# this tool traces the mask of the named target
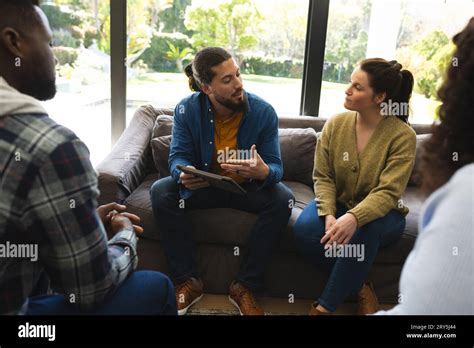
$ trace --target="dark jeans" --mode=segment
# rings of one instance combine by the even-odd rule
[[[81,311],[67,303],[65,296],[57,294],[53,295],[43,295],[32,297],[29,300],[27,315],[177,315],[175,292],[174,287],[170,279],[160,272],[150,271],[138,271],[132,273],[116,291],[113,295],[97,308],[91,311]]]
[[[404,230],[406,222],[404,216],[396,210],[392,210],[386,215],[367,224],[356,230],[348,245],[354,247],[359,246],[364,251],[363,258],[355,256],[348,257],[346,253],[341,257],[328,257],[324,245],[319,243],[325,232],[325,218],[317,215],[317,204],[313,200],[304,210],[299,217],[294,227],[296,245],[305,257],[317,267],[329,273],[329,278],[322,295],[318,298],[318,303],[328,310],[333,311],[349,296],[357,293],[361,288],[370,270],[379,248],[391,244],[400,238]],[[347,210],[344,206],[337,204],[336,219],[345,214]]]
[[[195,190],[192,196],[184,202],[180,201],[179,186],[172,177],[165,177],[155,182],[150,191],[153,210],[155,218],[160,227],[165,252],[172,277],[179,283],[191,277],[199,277],[195,263],[195,246],[192,236],[192,228],[190,220],[185,211],[193,209],[232,208],[258,214],[258,218],[246,243],[247,251],[243,258],[237,280],[252,290],[260,290],[263,286],[263,277],[265,269],[270,259],[272,251],[276,245],[282,231],[286,228],[293,206],[290,201],[295,200],[292,192],[284,185],[279,183],[272,187],[257,190],[257,183],[247,183],[242,185],[247,191],[247,196],[242,196],[211,187]],[[219,226],[224,234],[226,226]]]

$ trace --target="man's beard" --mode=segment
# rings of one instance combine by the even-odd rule
[[[48,66],[46,62],[36,57],[33,62],[29,65],[29,69],[23,72],[25,76],[24,77],[22,87],[20,92],[28,95],[38,100],[43,101],[49,100],[54,98],[56,94],[56,76],[54,67]]]
[[[233,102],[232,100],[216,95],[215,96],[216,101],[222,105],[223,106],[235,112],[245,112],[247,108],[247,97],[245,92],[241,92],[243,93],[243,98],[241,102]]]
[[[24,86],[22,93],[29,95],[33,97],[38,100],[43,101],[49,100],[54,98],[56,94],[56,84],[55,80],[48,79],[43,76],[36,76],[28,85]]]

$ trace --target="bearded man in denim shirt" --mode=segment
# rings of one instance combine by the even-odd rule
[[[229,287],[229,300],[238,308],[241,315],[264,315],[263,311],[252,294],[262,288],[264,272],[281,233],[287,226],[294,200],[292,192],[280,182],[283,172],[278,135],[278,118],[272,106],[257,96],[244,91],[239,68],[232,56],[224,48],[208,47],[197,53],[195,59],[186,69],[191,90],[197,91],[180,102],[175,110],[169,161],[170,176],[156,181],[150,191],[154,215],[159,225],[171,275],[175,282],[178,314],[182,315],[203,296],[203,284],[196,269],[195,260],[195,247],[192,238],[192,225],[185,211],[192,209],[231,208],[258,214],[258,218],[252,229],[238,275]],[[231,177],[248,192],[245,196],[212,187],[205,180],[180,171],[179,165],[192,167],[208,172]],[[244,160],[235,154],[246,154]],[[181,200],[185,201],[183,210]]]

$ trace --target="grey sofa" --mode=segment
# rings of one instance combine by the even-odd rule
[[[138,248],[140,269],[154,269],[167,273],[167,266],[161,242],[159,227],[153,217],[149,195],[149,190],[154,181],[167,174],[167,147],[171,138],[172,110],[155,108],[148,105],[139,108],[125,131],[106,159],[97,167],[100,193],[99,203],[103,204],[114,201],[126,204],[131,212],[140,215],[145,232],[140,239]],[[285,175],[282,181],[295,192],[296,202],[287,229],[282,235],[265,276],[265,296],[288,298],[291,294],[297,298],[315,299],[326,283],[326,276],[306,262],[298,253],[295,247],[292,234],[293,225],[306,204],[315,198],[311,180],[316,133],[322,129],[325,119],[320,117],[295,116],[279,118],[280,140]],[[226,294],[230,283],[238,272],[240,258],[235,252],[235,247],[245,248],[245,241],[256,218],[254,214],[230,209],[190,210],[197,250],[197,264],[205,285],[205,293]],[[396,303],[398,296],[398,281],[403,264],[413,246],[417,233],[417,223],[422,201],[416,192],[416,173],[413,173],[410,183],[402,199],[410,209],[404,234],[397,243],[380,250],[369,276],[373,283],[380,302],[385,303]],[[419,141],[426,137],[432,128],[428,125],[413,125]],[[419,160],[417,150],[417,165]]]

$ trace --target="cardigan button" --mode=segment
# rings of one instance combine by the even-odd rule
[[[351,169],[354,173],[355,172],[357,171],[357,166],[352,166]]]
[[[355,201],[351,200],[350,199],[349,204],[351,207],[354,206],[354,202]]]

